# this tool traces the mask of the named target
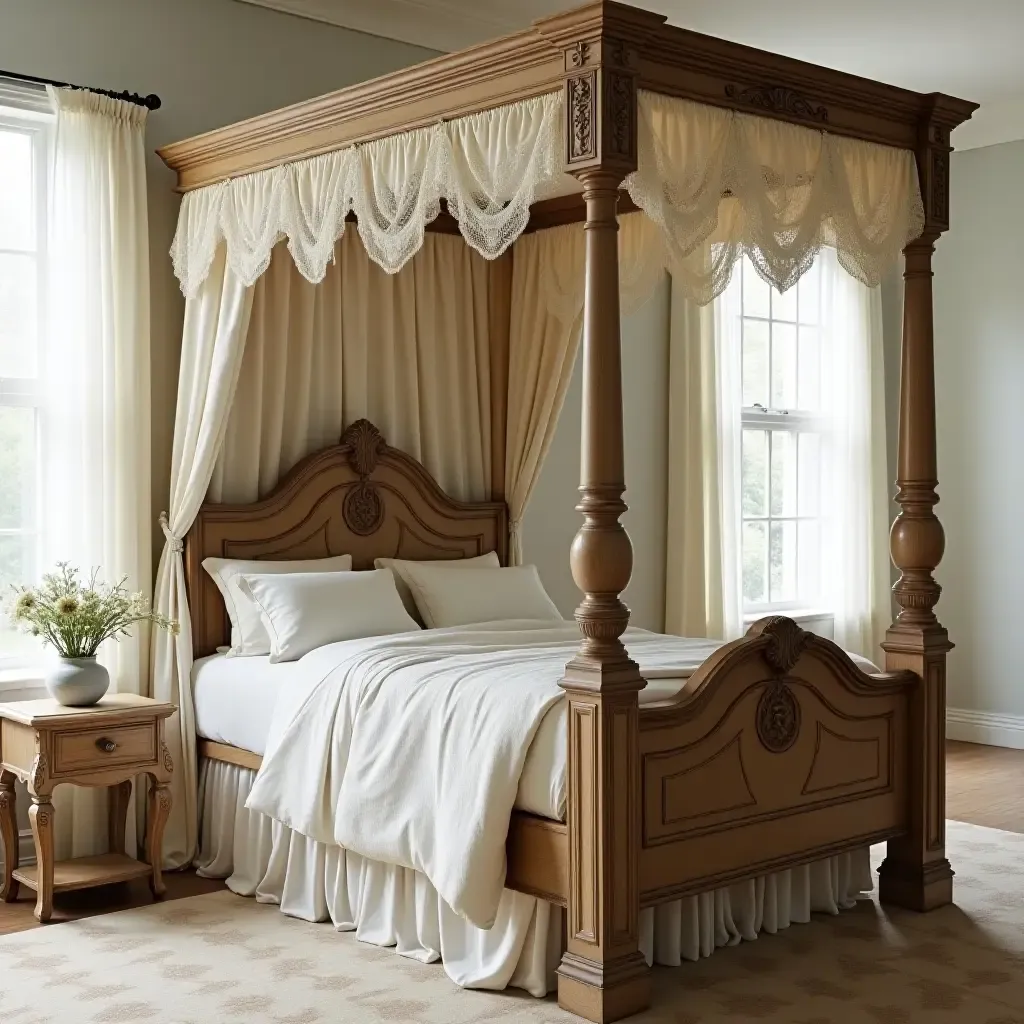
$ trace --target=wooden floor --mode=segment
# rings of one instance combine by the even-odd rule
[[[947,747],[947,815],[951,818],[989,827],[1024,833],[1024,751],[950,742]],[[52,923],[68,921],[148,904],[151,899],[146,879],[139,879],[132,882],[104,888],[62,894],[56,898]],[[15,904],[0,904],[0,935],[39,927],[32,914],[36,894],[24,889],[20,898]],[[171,900],[215,891],[224,887],[221,881],[198,878],[193,872],[174,872],[163,875],[168,888],[166,899]]]
[[[1002,830],[1024,833],[1024,751],[950,741],[947,745],[947,817],[953,819]]]

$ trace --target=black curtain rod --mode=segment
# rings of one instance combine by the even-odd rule
[[[161,98],[153,93],[143,97],[136,93],[130,93],[126,91],[118,92],[111,90],[81,86],[49,79],[18,73],[0,70],[0,78],[4,78],[36,84],[51,85],[61,88],[89,91],[116,99],[133,103],[153,111],[161,107]]]

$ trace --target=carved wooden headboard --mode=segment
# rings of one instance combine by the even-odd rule
[[[221,594],[201,565],[208,556],[267,560],[308,559],[351,553],[355,570],[372,568],[375,557],[395,557],[428,560],[469,557],[496,550],[503,565],[507,562],[508,514],[504,501],[464,503],[447,496],[423,466],[411,456],[388,446],[379,431],[367,420],[359,420],[346,429],[339,444],[311,455],[298,464],[266,498],[248,505],[204,503],[185,541],[185,566],[195,657],[206,655],[229,642],[230,627]]]

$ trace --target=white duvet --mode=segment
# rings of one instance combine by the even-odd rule
[[[281,692],[261,769],[246,805],[319,842],[338,845],[369,858],[422,871],[452,909],[480,928],[492,926],[504,884],[506,834],[528,748],[543,717],[565,694],[557,684],[579,644],[579,628],[572,622],[499,622],[330,644],[303,657],[303,674]],[[685,639],[629,629],[624,640],[646,678],[685,678],[721,644],[717,641]]]

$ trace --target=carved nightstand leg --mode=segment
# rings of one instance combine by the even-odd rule
[[[19,865],[19,852],[18,833],[16,821],[16,797],[14,789],[15,775],[5,770],[0,770],[0,841],[3,849],[4,865],[3,875],[0,879],[0,897],[5,902],[13,902],[19,897],[19,882],[13,878],[13,872]]]
[[[146,858],[152,869],[150,886],[154,896],[159,899],[167,892],[162,879],[162,850],[164,829],[171,809],[171,795],[169,786],[165,783],[159,782],[154,779],[148,794],[148,820],[146,838]]]
[[[132,781],[126,781],[108,788],[108,836],[110,853],[126,854],[125,845],[126,818],[132,790]]]
[[[33,802],[28,813],[35,843],[37,880],[38,884],[35,917],[43,924],[51,918],[53,901],[54,859],[53,830],[54,810],[49,794],[41,796],[33,796]]]

